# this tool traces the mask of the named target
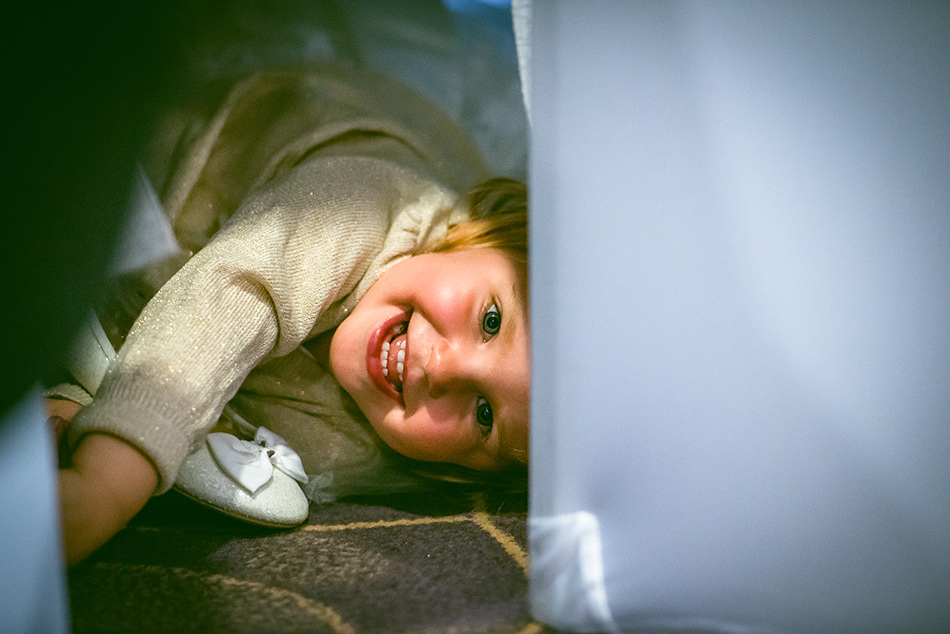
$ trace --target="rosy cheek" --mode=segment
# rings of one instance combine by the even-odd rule
[[[432,459],[442,459],[452,454],[462,440],[458,423],[437,422],[430,419],[423,422],[417,420],[410,428],[412,432],[401,435],[400,441],[403,446],[414,450]]]

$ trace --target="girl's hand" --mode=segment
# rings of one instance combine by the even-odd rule
[[[151,497],[158,484],[158,474],[150,461],[133,446],[118,438],[105,434],[91,434],[84,437],[71,457],[69,466],[59,470],[60,500],[66,560],[69,565],[77,563],[103,545],[132,519]]]

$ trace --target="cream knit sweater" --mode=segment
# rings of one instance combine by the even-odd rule
[[[179,144],[157,143],[158,152],[174,158],[151,171],[161,175],[163,204],[184,247],[198,251],[154,296],[133,326],[91,404],[82,410],[68,430],[73,445],[90,432],[108,432],[131,442],[153,461],[160,475],[159,493],[173,485],[180,463],[202,440],[252,369],[264,360],[287,355],[308,339],[337,326],[381,273],[440,234],[465,211],[456,207],[456,191],[486,177],[474,145],[439,111],[409,90],[382,78],[324,69],[319,72],[259,74],[236,85],[206,117],[191,111],[184,123],[168,126]]]

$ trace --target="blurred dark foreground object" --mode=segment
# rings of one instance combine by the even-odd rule
[[[122,221],[138,151],[168,85],[169,70],[175,68],[169,40],[164,38],[174,14],[167,4],[160,12],[129,5],[52,5],[43,3],[19,7],[5,17],[1,52],[6,63],[2,104],[4,158],[2,190],[5,227],[0,263],[8,275],[2,309],[0,359],[0,480],[5,482],[0,507],[12,512],[0,515],[0,531],[5,547],[0,557],[0,570],[17,572],[0,580],[0,631],[68,632],[69,628],[59,530],[53,439],[45,425],[45,411],[38,388],[64,352],[76,327],[89,311],[90,292],[105,270]]]
[[[5,239],[0,258],[9,280],[2,311],[2,374],[0,378],[0,413],[5,413],[50,370],[89,306],[89,293],[106,268],[126,205],[138,154],[156,113],[171,94],[171,81],[183,43],[196,28],[184,29],[183,13],[174,2],[153,7],[134,3],[62,3],[26,5],[6,19],[2,41],[5,85],[2,112],[5,165],[3,171]]]

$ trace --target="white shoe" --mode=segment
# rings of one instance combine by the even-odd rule
[[[295,452],[278,436],[262,427],[258,431],[254,441],[243,441],[230,434],[209,434],[209,440],[187,458],[181,466],[174,488],[188,497],[228,515],[258,525],[277,528],[295,527],[306,521],[309,514],[309,501],[298,482],[306,483],[307,477]]]

